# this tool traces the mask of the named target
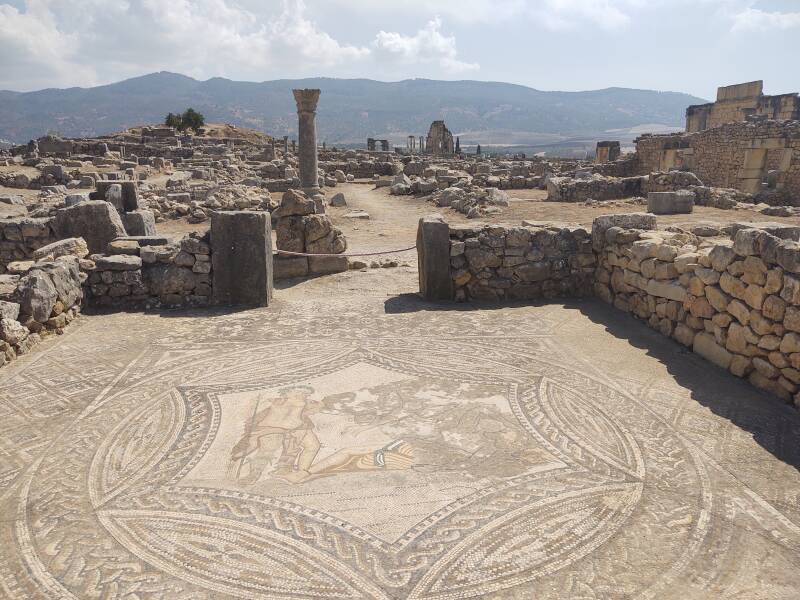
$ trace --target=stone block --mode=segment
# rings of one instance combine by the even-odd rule
[[[72,255],[82,258],[88,255],[89,251],[85,240],[79,237],[77,238],[68,238],[57,241],[42,247],[34,251],[33,258],[38,261],[47,257],[57,258],[61,256]]]
[[[272,298],[273,288],[273,262],[271,228],[269,214],[262,212],[233,211],[233,212],[213,212],[211,222],[211,257],[213,277],[212,291],[213,303],[220,305],[268,306]]]
[[[685,288],[679,284],[666,281],[649,280],[646,288],[646,292],[651,295],[681,302],[685,300],[687,296],[687,292]]]
[[[93,255],[92,259],[95,263],[96,271],[125,271],[142,269],[142,260],[139,256],[131,255],[119,255],[107,256],[101,255]]]
[[[304,277],[308,275],[309,270],[307,257],[282,256],[276,253],[273,257],[274,279],[278,280]]]
[[[349,268],[348,258],[344,256],[308,256],[308,266],[309,274],[315,275],[330,274],[347,271]]]
[[[51,224],[58,238],[81,237],[86,241],[90,253],[100,253],[105,251],[109,242],[126,234],[121,218],[111,204],[100,200],[84,202],[68,208],[58,210]]]
[[[417,234],[417,245],[420,294],[427,300],[453,300],[453,283],[450,272],[450,245],[449,228],[442,216],[434,214],[420,219]]]
[[[126,232],[131,236],[156,236],[156,229],[154,213],[149,210],[135,210],[137,211],[127,212],[122,214],[122,219]]]
[[[670,192],[649,192],[648,197],[648,212],[658,215],[677,214],[690,214],[693,210],[695,196],[694,192],[687,190],[679,190]]]
[[[110,187],[116,185],[121,188],[121,204],[122,212],[131,212],[139,209],[139,202],[138,185],[136,181],[96,181],[96,196],[98,199],[107,200],[106,196]]]
[[[713,336],[705,332],[701,332],[696,335],[693,342],[693,351],[711,362],[724,369],[729,370],[733,356],[728,350],[717,344]]]

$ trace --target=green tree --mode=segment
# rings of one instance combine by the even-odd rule
[[[196,132],[206,123],[203,115],[192,108],[188,108],[181,116],[181,130],[193,129]]]
[[[181,122],[182,124],[181,116],[170,112],[165,119],[164,124],[169,127],[173,127],[177,129],[181,129]]]
[[[482,153],[480,144],[478,144],[476,150],[476,155],[481,155],[481,153]]]
[[[460,137],[456,137],[456,141],[454,153],[459,154],[461,153],[460,141]]]

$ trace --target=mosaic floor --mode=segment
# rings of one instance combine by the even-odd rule
[[[244,312],[83,317],[66,335],[0,372],[0,598],[200,599],[204,598],[341,599],[571,598],[798,598],[800,590],[800,415],[675,346],[631,319],[595,302],[486,310],[434,310],[413,298],[362,294],[313,301],[301,292],[286,295],[270,309]]]

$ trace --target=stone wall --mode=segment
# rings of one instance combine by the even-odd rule
[[[120,240],[109,244],[108,254],[96,254],[89,257],[93,264],[88,270],[87,297],[89,306],[107,308],[202,306],[210,304],[212,292],[212,277],[211,248],[206,237],[190,235],[176,242],[154,245],[133,240]]]
[[[739,229],[732,240],[703,241],[688,233],[638,230],[612,226],[594,233],[599,258],[595,286],[596,296],[646,321],[649,325],[737,376],[747,378],[754,385],[800,406],[800,244],[777,236],[798,237],[799,228]]]
[[[588,231],[579,227],[555,227],[551,228],[487,226],[478,227],[462,226],[450,226],[450,275],[453,281],[454,299],[458,301],[551,298],[561,296],[580,296],[591,294],[595,260]]]
[[[774,194],[775,202],[800,206],[800,121],[762,121],[764,122],[731,123],[697,133],[641,136],[636,142],[640,173],[646,174],[655,171],[668,171],[674,168],[689,170],[696,174],[705,185],[735,189],[754,194],[766,191]],[[770,171],[774,171],[772,188],[764,188]]]
[[[81,285],[86,276],[81,271],[81,259],[74,255],[52,256],[56,252],[44,256],[23,273],[0,275],[0,366],[20,355],[25,354],[44,337],[53,334],[61,334],[66,326],[80,313],[83,294]],[[80,254],[87,251],[84,242],[71,246],[76,240],[65,240],[72,251],[77,246]]]
[[[594,174],[587,178],[553,177],[548,178],[546,185],[548,193],[547,200],[561,202],[583,202],[590,199],[597,201],[632,197],[641,195],[643,177],[627,177],[623,178],[602,176],[603,175]]]
[[[0,220],[0,274],[6,273],[10,264],[20,261],[27,261],[33,258],[34,252],[58,239],[53,230],[51,218],[33,218],[25,217],[12,219]]]
[[[800,226],[762,225],[758,228],[731,225],[732,238],[702,238],[684,230],[657,231],[655,215],[639,213],[603,216],[594,220],[591,235],[581,227],[448,226],[439,215],[421,220],[418,236],[421,293],[428,300],[493,301],[594,295],[647,322],[653,328],[750,383],[800,407],[800,241]]]
[[[772,96],[763,95],[763,81],[755,81],[746,83],[720,87],[718,89],[716,102],[688,107],[686,111],[686,132],[695,132],[716,127],[732,122],[743,121],[748,117],[755,115],[770,119],[800,119],[800,97],[795,93]]]

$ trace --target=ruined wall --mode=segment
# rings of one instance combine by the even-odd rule
[[[343,161],[328,162],[320,165],[326,173],[333,173],[338,170],[342,170],[345,174],[352,175],[357,179],[366,178],[371,178],[377,175],[381,176],[393,174],[392,162],[371,160],[367,161],[361,160],[349,160]]]
[[[764,121],[752,123],[731,123],[701,132],[685,134],[642,136],[636,140],[640,172],[644,174],[655,171],[667,171],[672,168],[681,168],[691,170],[708,186],[734,188],[747,193],[761,192],[770,170],[775,171],[773,189],[776,199],[790,205],[800,205],[800,121]]]
[[[595,163],[615,162],[620,156],[620,145],[619,141],[601,141],[597,143],[596,148]]]
[[[93,255],[89,258],[95,264],[88,270],[87,289],[87,299],[90,306],[108,308],[130,308],[136,306],[154,307],[159,306],[204,306],[210,304],[212,292],[212,277],[211,248],[206,239],[190,235],[174,243],[155,246],[141,246],[135,241],[115,242],[109,250],[120,252],[116,254]]]
[[[648,232],[614,227],[603,231],[597,242],[599,259],[595,288],[596,294],[605,301],[648,322],[650,326],[739,377],[746,377],[753,385],[799,404],[800,368],[800,243],[784,240],[760,229],[739,229],[733,240],[704,243],[687,233]]]
[[[27,352],[44,337],[54,333],[59,334],[79,314],[83,296],[81,285],[84,278],[80,268],[80,260],[77,256],[67,255],[38,262],[34,268],[21,275],[0,275],[0,366]]]
[[[581,227],[448,226],[439,215],[421,219],[418,234],[421,294],[430,300],[493,301],[594,295],[643,320],[662,333],[737,376],[747,378],[750,383],[800,407],[800,241],[800,227],[777,225],[758,229],[733,226],[733,239],[698,237],[687,231],[657,231],[655,215],[639,213],[602,216],[594,220],[591,235]]]
[[[435,156],[450,156],[454,154],[454,139],[452,134],[443,121],[437,120],[432,123],[430,127],[425,146],[425,152]]]
[[[734,122],[742,122],[751,116],[760,116],[768,119],[787,120],[800,119],[800,97],[796,93],[773,96],[763,96],[763,81],[755,81],[731,86],[718,87],[716,102],[691,106],[686,109],[686,132],[697,132]]]
[[[486,226],[480,227],[450,226],[450,275],[453,281],[454,297],[458,301],[471,300],[528,299],[591,295],[595,261],[588,232],[582,228],[554,228]]]
[[[35,218],[25,217],[5,220],[0,220],[0,274],[5,273],[9,264],[13,262],[31,260],[35,251],[57,240],[52,226],[53,218]]]
[[[590,199],[595,200],[605,200],[634,197],[642,194],[643,177],[629,177],[625,178],[609,177],[593,174],[590,178],[578,179],[567,177],[551,177],[547,179],[548,201],[567,202],[582,202]]]

